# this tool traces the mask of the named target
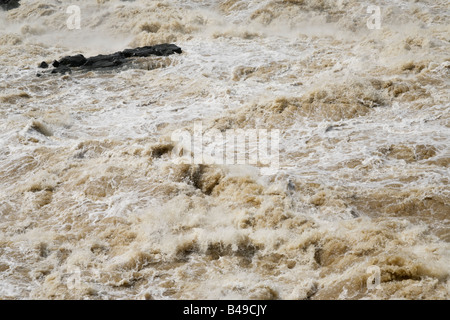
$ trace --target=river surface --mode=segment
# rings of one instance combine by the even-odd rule
[[[450,3],[445,0],[404,1],[308,0],[239,0],[93,1],[21,0],[21,7],[0,13],[0,299],[449,299],[450,280]],[[173,140],[174,132],[194,133],[196,125],[202,132],[278,132],[276,169],[264,174],[264,163],[205,163],[176,161],[181,142]],[[184,52],[166,57],[135,58],[125,66],[109,70],[74,70],[62,76],[37,67],[43,61],[50,63],[68,55],[82,54],[86,57],[160,43],[176,43]]]

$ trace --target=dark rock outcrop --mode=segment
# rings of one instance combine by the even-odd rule
[[[85,68],[95,69],[100,68],[106,68],[119,66],[125,63],[126,62],[125,57],[125,55],[121,52],[116,52],[116,53],[108,55],[99,55],[92,57],[88,58],[83,66]]]
[[[168,56],[176,53],[181,55],[182,51],[181,48],[173,44],[160,44],[160,45],[140,47],[132,49],[128,49],[111,54],[105,55],[99,55],[87,58],[80,54],[72,56],[68,56],[64,57],[58,61],[55,60],[52,64],[54,68],[50,73],[61,73],[59,74],[71,73],[71,68],[78,68],[86,70],[112,68],[124,65],[126,63],[133,57],[145,57],[153,55],[160,56]],[[47,62],[43,62],[38,66],[41,68],[45,68],[46,64],[48,66]]]
[[[176,53],[181,54],[182,52],[181,48],[173,44],[160,44],[162,45],[149,46],[132,49],[127,49],[121,52],[127,57],[145,57],[151,55],[163,56],[167,56]]]
[[[20,0],[0,0],[0,8],[4,10],[9,10],[17,8],[20,6]]]
[[[67,73],[71,74],[72,72],[70,68],[64,65],[61,64],[50,72],[53,74],[59,73],[63,75]]]
[[[58,63],[62,65],[64,65],[68,67],[78,67],[82,66],[86,63],[87,59],[81,54],[77,54],[79,55],[71,56],[67,56],[61,59]]]

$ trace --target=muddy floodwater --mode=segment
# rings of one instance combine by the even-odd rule
[[[450,3],[446,0],[335,0],[238,0],[92,1],[22,0],[17,8],[0,9],[0,299],[357,299],[450,299]],[[136,57],[117,67],[88,70],[73,68],[69,74],[51,74],[52,62],[66,56],[82,54],[86,57],[165,43],[178,45],[183,53],[163,56]],[[174,139],[176,131],[203,137],[199,146],[216,159],[226,141],[226,133],[258,133],[243,139],[255,142],[242,163],[208,161],[207,156],[195,159],[193,143]],[[271,162],[256,158],[267,135],[273,143]],[[46,70],[38,67],[43,60],[50,66]]]

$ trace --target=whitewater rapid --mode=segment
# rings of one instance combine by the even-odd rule
[[[0,299],[449,299],[449,248],[450,178],[449,74],[450,6],[447,1],[265,0],[187,1],[90,1],[22,0],[19,8],[0,12]],[[272,175],[261,174],[261,165],[175,163],[177,145],[172,138],[175,131],[193,132],[196,122],[205,130],[279,130],[279,165]],[[184,53],[165,57],[138,58],[121,69],[87,71],[77,70],[65,75],[43,73],[38,64],[77,54],[89,56],[162,43],[175,43]],[[68,28],[69,5],[80,8],[80,28]],[[380,28],[369,29],[372,6],[380,8]],[[373,288],[367,280],[377,276],[381,286]]]

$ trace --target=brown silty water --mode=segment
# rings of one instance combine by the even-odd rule
[[[81,19],[80,29],[68,29],[68,5],[55,1],[21,1],[21,7],[0,13],[0,299],[449,299],[449,242],[449,169],[450,157],[449,76],[450,6],[447,1],[311,1],[307,0],[223,1],[77,1]],[[171,138],[177,129],[192,133],[196,122],[205,130],[279,130],[279,165],[275,174],[261,175],[262,164],[229,164],[176,163],[174,151],[180,146]],[[179,45],[184,51],[179,56],[139,58],[115,70],[74,71],[69,75],[53,75],[38,68],[39,63],[81,53],[88,56],[165,42]],[[380,8],[380,28],[369,28],[373,17],[372,6]],[[379,275],[380,287],[371,286],[372,269]]]

